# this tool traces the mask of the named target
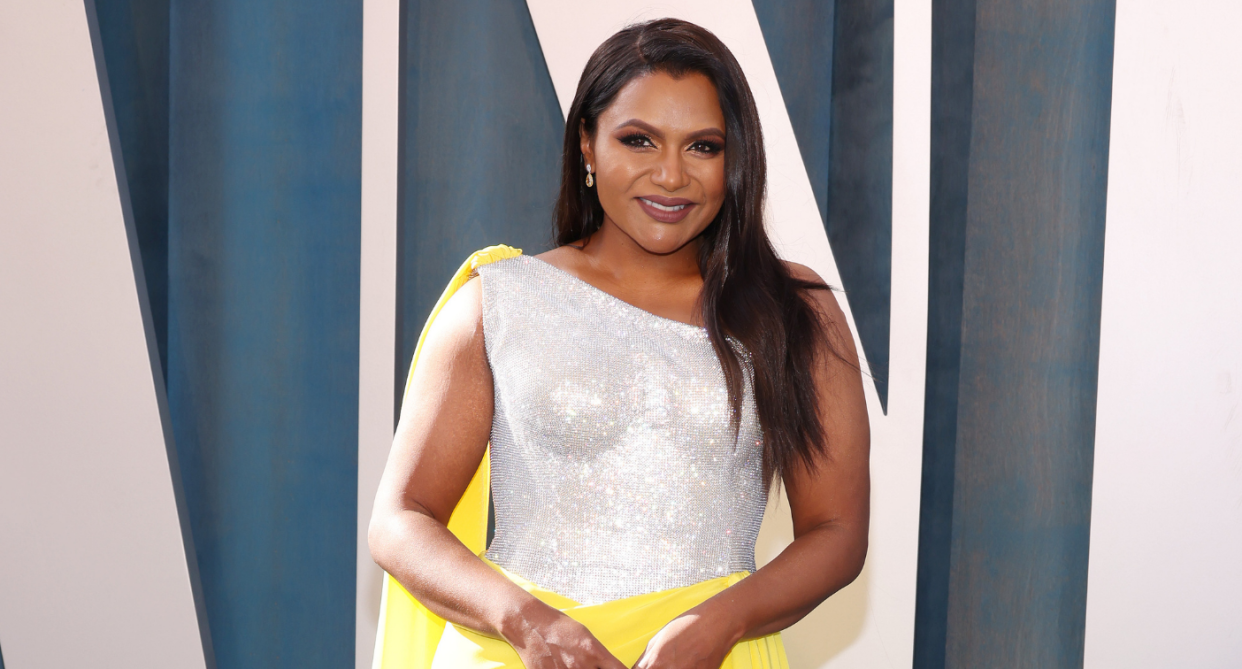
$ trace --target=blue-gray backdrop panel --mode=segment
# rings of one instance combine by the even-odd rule
[[[1115,5],[1113,0],[1014,2],[1003,0],[933,0],[931,248],[923,487],[915,648],[915,667],[1082,667],[1101,298]]]
[[[169,0],[118,0],[95,2],[87,0],[89,11],[93,7],[102,49],[105,56],[113,118],[122,150],[122,160],[136,236],[139,246],[149,305],[162,370],[167,368],[168,200],[168,80]]]
[[[222,667],[345,666],[353,661],[361,55],[361,2],[132,0],[100,3],[99,20],[125,173],[169,400],[213,644]],[[1113,2],[1022,4],[988,0],[935,0],[934,12],[932,188],[927,400],[915,666],[1077,666],[1081,664],[1112,51]],[[425,317],[460,259],[478,247],[505,242],[536,252],[548,246],[563,122],[525,2],[405,3],[402,13],[398,350],[398,386]],[[892,2],[772,3],[755,4],[881,396],[887,358],[891,227]]]
[[[464,0],[446,3],[409,0],[402,5],[401,49],[397,381],[398,406],[412,354],[424,322],[454,271],[471,252],[501,242],[534,254],[551,247],[552,209],[559,181],[559,160],[564,120],[525,1],[521,0]]]
[[[343,667],[354,663],[359,289],[362,0],[171,0],[169,16],[168,325],[168,394],[216,658],[221,667]]]
[[[847,297],[882,406],[886,411],[891,297],[893,53],[893,0],[853,0],[836,2],[755,0],[754,4]]]

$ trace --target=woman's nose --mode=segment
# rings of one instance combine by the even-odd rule
[[[684,169],[684,162],[680,152],[673,150],[663,155],[652,176],[653,183],[670,192],[678,190],[688,185],[689,179]]]

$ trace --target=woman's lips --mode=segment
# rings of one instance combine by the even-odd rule
[[[666,223],[676,223],[684,219],[695,205],[692,201],[681,198],[666,198],[655,196],[641,197],[636,198],[641,208],[650,216],[658,221]]]

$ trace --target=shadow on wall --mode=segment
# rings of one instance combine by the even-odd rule
[[[869,562],[854,582],[828,599],[803,619],[782,633],[790,666],[813,669],[825,666],[860,638],[868,612],[871,586]],[[756,564],[760,567],[773,559],[793,541],[793,525],[789,504],[783,488],[769,502],[756,544]]]

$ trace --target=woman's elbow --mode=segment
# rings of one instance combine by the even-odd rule
[[[368,526],[368,548],[373,561],[380,566],[387,569],[386,564],[393,535],[391,514],[377,508],[373,513]]]
[[[846,584],[851,583],[859,577],[864,568],[869,548],[868,532],[864,531],[858,533],[852,542],[847,559],[845,576],[847,577]]]

